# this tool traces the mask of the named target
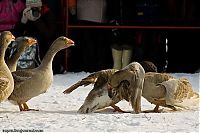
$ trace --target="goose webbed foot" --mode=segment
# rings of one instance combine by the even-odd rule
[[[40,111],[37,109],[30,109],[26,103],[22,103],[24,104],[18,104],[19,106],[20,111]]]
[[[163,109],[160,109],[159,111],[159,105],[155,105],[157,106],[152,110],[146,110],[141,112],[146,113],[159,113],[163,112]]]
[[[177,108],[171,105],[167,105],[164,107],[167,107],[173,110],[173,111],[177,111]]]
[[[114,105],[112,105],[110,106],[114,108],[114,111],[112,112],[116,112],[127,113],[131,113],[126,111],[121,110],[118,106]]]
[[[40,111],[38,109],[24,109],[24,110],[22,110],[22,111]],[[21,111],[21,110],[20,111]]]
[[[141,111],[144,113],[162,113],[163,111],[163,109],[160,109],[159,111],[159,105],[155,105],[157,106],[152,110]],[[175,106],[170,105],[166,105],[163,107],[166,107],[172,109],[172,111],[177,111],[177,108],[173,107]]]

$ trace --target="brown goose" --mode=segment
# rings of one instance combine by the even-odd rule
[[[20,111],[27,111],[32,110],[34,109],[29,109],[28,105],[25,103],[32,98],[37,96],[43,93],[45,93],[52,83],[53,79],[52,64],[53,59],[57,52],[65,48],[67,48],[74,45],[74,42],[71,40],[63,36],[61,36],[54,41],[47,52],[41,63],[37,68],[31,69],[22,70],[16,71],[12,73],[14,80],[15,84],[14,89],[12,93],[9,97],[8,99],[13,103],[18,104]]]
[[[114,111],[125,112],[115,105],[115,104],[121,100],[119,99],[113,100],[108,96],[107,85],[108,80],[112,74],[119,70],[115,69],[108,69],[106,70],[102,70],[91,74],[85,78],[66,89],[63,93],[65,94],[69,94],[70,93],[74,90],[83,85],[86,86],[90,84],[94,84],[94,86],[92,90],[89,93],[85,100],[83,105],[79,108],[78,113],[88,113],[93,112],[99,109],[109,106],[113,107],[116,110]]]
[[[5,62],[4,58],[5,54],[5,52],[8,46],[11,42],[12,41],[14,41],[15,37],[13,36],[11,32],[7,31],[3,31],[5,32],[0,33],[0,102],[1,102],[8,98],[9,96],[12,92],[14,88],[14,83],[13,78],[9,69]]]
[[[141,64],[137,62],[133,62],[131,63],[122,69],[114,73],[109,79],[107,85],[108,83],[108,93],[109,97],[113,99],[113,100],[117,98],[124,99],[129,102],[130,102],[133,109],[135,113],[140,113],[141,111],[141,99],[143,87],[144,79],[145,75],[145,71]]]
[[[95,111],[99,109],[102,109],[109,106],[113,107],[115,112],[116,111],[126,113],[126,112],[122,110],[117,106],[115,104],[119,102],[121,99],[116,97],[115,99],[111,99],[108,95],[108,91],[107,84],[108,80],[114,73],[118,71],[117,69],[109,69],[105,70],[102,70],[91,74],[85,78],[84,78],[80,81],[79,81],[68,88],[62,93],[67,94],[68,94],[72,92],[74,90],[83,85],[86,86],[90,84],[94,84],[94,86],[92,90],[90,91],[83,104],[80,108],[79,107],[78,113],[90,113]],[[148,61],[142,61],[141,64],[145,70],[145,72],[154,71],[154,72],[157,71],[157,68],[152,62]]]
[[[148,63],[144,65],[141,63],[147,73],[145,74],[144,83],[142,94],[142,96],[146,99],[151,103],[156,105],[156,107],[151,111],[142,111],[145,112],[160,112],[159,108],[157,107],[162,106],[167,107],[173,109],[174,111],[177,110],[176,107],[186,108],[190,108],[190,105],[194,105],[199,103],[199,94],[193,91],[190,82],[186,79],[176,79],[172,76],[170,74],[153,72],[148,72],[149,70],[151,71],[155,71],[157,70],[155,66],[152,67],[152,63]],[[102,87],[97,89],[93,88],[88,95],[85,100],[84,103],[78,111],[78,112],[83,113],[88,113],[96,111],[97,109],[101,109],[105,107],[112,106],[114,102],[115,103],[118,103],[121,99],[115,96],[112,99],[108,97],[108,93],[107,86],[105,85],[101,85]],[[107,73],[99,72],[95,72],[99,74],[94,73],[85,78],[66,89],[64,92],[66,94],[70,93],[77,88],[82,85],[87,85],[91,83],[92,84],[98,81],[98,77],[108,77],[106,75],[110,74],[109,78],[110,77],[118,70],[114,71],[110,71],[105,70],[103,71],[107,71]],[[126,80],[124,78],[119,76],[118,81],[114,81],[118,83],[119,83],[124,80]],[[121,111],[117,109],[118,111],[122,112],[124,111]],[[116,86],[118,85],[113,85]]]
[[[160,106],[167,107],[173,110],[174,111],[178,110],[177,109],[176,107],[179,107],[183,109],[189,109],[192,104],[196,104],[199,103],[199,94],[193,91],[191,83],[186,79],[184,78],[177,79],[165,73],[160,73],[150,72],[146,74],[145,77],[144,87],[142,95],[145,99],[151,103],[156,105],[156,106],[153,111],[154,112],[160,112],[159,107]]]
[[[18,37],[18,39],[17,37],[15,41],[16,45],[16,50],[13,54],[7,61],[8,62],[6,62],[11,72],[16,71],[17,65],[17,63],[22,53],[29,47],[37,43],[37,40],[31,37]]]
[[[146,112],[160,112],[159,107],[160,106],[166,107],[171,109],[176,112],[177,108],[175,107],[179,107],[183,109],[190,109],[190,105],[194,105],[199,103],[199,94],[193,91],[192,86],[188,80],[183,78],[179,79],[177,79],[170,75],[165,73],[148,72],[145,75],[144,83],[143,88],[142,95],[145,99],[151,103],[156,105],[156,107],[151,111],[143,111]],[[125,73],[120,76],[121,75],[115,75],[119,77],[117,78],[110,78],[111,82],[110,86],[119,86],[121,85],[117,83],[124,83],[122,82],[128,78],[123,76],[123,75],[127,75],[129,78],[128,73],[124,72]],[[113,94],[113,98],[118,95],[120,94],[120,92],[126,91],[126,87],[120,87],[116,88],[118,89],[116,94]],[[126,86],[125,82],[123,85]]]

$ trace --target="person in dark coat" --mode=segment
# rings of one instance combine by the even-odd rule
[[[131,29],[120,29],[114,28],[111,33],[110,40],[111,47],[112,53],[113,64],[113,68],[118,69],[120,69],[124,67],[130,63],[132,59],[132,52],[134,44],[134,37],[133,30]],[[132,0],[109,0],[107,1],[108,5],[107,9],[108,15],[108,20],[110,24],[110,25],[114,25],[118,26],[122,25],[126,26],[130,25],[134,25],[134,8],[135,2]]]
[[[92,72],[98,71],[104,69],[106,69],[108,63],[106,63],[109,56],[107,56],[108,50],[109,50],[107,38],[107,29],[100,29],[94,28],[96,29],[88,28],[85,28],[81,29],[76,29],[77,33],[75,34],[76,38],[76,47],[72,48],[71,49],[70,63],[72,64],[76,64],[72,69],[72,65],[69,65],[70,69],[70,71],[81,71]],[[106,13],[107,7],[107,0],[77,0],[76,10],[76,14],[77,22],[78,25],[91,26],[102,26],[107,24],[107,17]],[[72,35],[71,33],[76,30],[69,30],[71,31],[70,35]],[[70,13],[75,14],[75,13],[70,10]],[[72,22],[70,21],[70,23],[74,23]],[[76,70],[75,69],[76,66]]]
[[[23,0],[0,0],[0,32],[7,30],[7,31],[11,31],[13,33],[14,30],[17,23],[20,22],[21,16],[22,13],[25,8],[25,4]],[[10,54],[10,50],[7,49],[6,51],[5,60],[7,60],[8,59]]]
[[[14,34],[17,36],[21,36],[23,35],[35,37],[38,41],[39,48],[39,52],[38,54],[41,59],[43,59],[44,56],[49,48],[51,44],[58,36],[57,31],[58,29],[56,17],[54,13],[52,12],[47,3],[47,1],[43,0],[27,0],[25,1],[26,7],[23,12],[21,20],[16,26],[14,30]],[[64,70],[62,66],[62,61],[64,60],[60,55],[56,56],[53,62],[53,68],[54,74],[57,73],[62,73]]]

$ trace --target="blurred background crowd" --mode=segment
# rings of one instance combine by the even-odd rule
[[[198,58],[200,39],[199,40],[200,32],[200,1],[198,0],[111,0],[59,0],[0,0],[0,31],[8,30],[12,31],[15,36],[32,36],[38,39],[38,46],[35,59],[40,62],[53,40],[61,35],[66,35],[75,41],[75,47],[70,47],[67,53],[67,71],[81,71],[92,72],[104,69],[113,68],[120,69],[133,61],[137,61],[139,62],[147,60],[153,62],[158,68],[158,72],[181,72],[190,73],[197,72],[200,67],[200,62]],[[66,68],[66,53],[63,51],[57,54],[53,64],[53,68],[54,74],[63,73]],[[130,26],[168,26],[172,28],[153,28],[149,29],[145,28],[134,28]],[[78,25],[91,26],[93,27],[75,28],[66,28],[67,24],[72,25]],[[111,26],[118,26],[121,28],[114,28]],[[101,29],[97,27],[101,25]],[[125,28],[119,26],[127,26]]]

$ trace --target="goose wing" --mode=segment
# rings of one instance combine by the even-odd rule
[[[105,84],[108,80],[109,75],[113,74],[113,73],[118,70],[115,69],[109,69],[105,70],[102,70],[91,74],[85,78],[84,78],[71,86],[68,88],[62,93],[67,94],[68,94],[75,90],[76,89],[80,86],[84,85],[85,86],[92,84],[96,84],[94,86],[94,88],[100,88],[98,87],[103,85],[101,84]]]
[[[33,78],[32,77],[35,73],[32,71],[27,71],[29,70],[26,71],[20,70],[18,71],[12,72],[12,75],[14,80],[14,84],[17,85],[18,85],[29,79]]]
[[[9,79],[7,78],[0,77],[0,92],[3,92],[9,87],[10,83]]]

